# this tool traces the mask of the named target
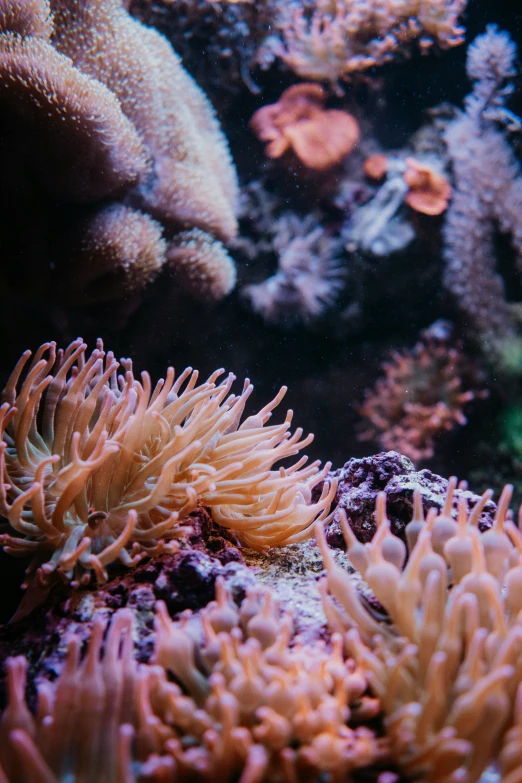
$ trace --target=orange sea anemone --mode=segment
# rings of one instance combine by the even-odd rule
[[[157,554],[182,533],[178,523],[201,503],[212,508],[213,519],[221,525],[234,529],[244,544],[260,550],[309,538],[316,516],[325,516],[335,493],[334,481],[313,501],[312,489],[326,477],[330,464],[319,470],[318,462],[305,466],[306,456],[291,466],[273,468],[274,463],[295,455],[310,443],[313,436],[302,438],[302,428],[290,433],[292,411],[281,424],[265,426],[287,390],[283,387],[274,400],[241,423],[242,413],[253,388],[247,380],[240,395],[231,394],[233,374],[216,383],[223,370],[215,371],[206,382],[197,385],[198,373],[189,367],[176,378],[172,367],[154,388],[146,371],[136,380],[130,360],[116,361],[112,352],[105,353],[101,341],[89,357],[81,338],[61,352],[53,342],[42,345],[31,362],[29,350],[23,354],[0,397],[0,514],[9,524],[0,537],[0,546],[13,555],[34,557],[29,576],[37,569],[40,584],[55,571],[74,586],[88,581],[93,571],[99,583],[107,579],[107,566],[116,560],[131,566],[146,554]]]
[[[261,140],[268,142],[266,153],[269,158],[279,158],[287,151],[292,150],[306,167],[320,171],[326,170],[338,163],[353,150],[359,139],[359,127],[355,118],[345,111],[333,109],[325,109],[326,92],[320,85],[309,83],[303,83],[287,88],[277,103],[265,106],[255,112],[250,122],[250,127]]]
[[[403,177],[409,189],[404,200],[411,208],[420,213],[433,216],[442,214],[446,210],[452,192],[452,188],[445,177],[428,166],[409,156],[405,161],[407,167]]]

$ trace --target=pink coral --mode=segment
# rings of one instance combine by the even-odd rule
[[[318,85],[305,83],[292,86],[284,92],[277,103],[265,106],[257,110],[250,121],[250,127],[262,141],[267,141],[266,154],[272,158],[278,158],[291,149],[306,167],[320,171],[330,168],[339,162],[352,151],[359,139],[359,127],[355,118],[347,112],[334,109],[325,109],[326,91]]]
[[[432,327],[423,333],[423,338],[410,350],[392,352],[389,361],[383,363],[384,377],[380,378],[372,389],[366,391],[364,402],[359,411],[366,421],[360,431],[359,438],[365,440],[376,438],[384,451],[396,450],[416,461],[428,459],[434,455],[436,439],[443,433],[467,422],[464,412],[466,406],[471,400],[485,396],[485,392],[463,388],[471,371],[458,345],[451,346],[444,331]]]
[[[459,18],[466,5],[466,0],[398,0],[392,3],[370,0],[361,3],[355,0],[313,0],[310,13],[302,2],[289,2],[283,5],[276,25],[281,30],[283,42],[275,51],[299,77],[337,84],[338,80],[387,62],[405,51],[407,44],[417,41],[423,53],[435,44],[444,49],[462,43],[464,30],[459,24]]]

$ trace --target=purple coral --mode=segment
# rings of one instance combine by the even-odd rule
[[[446,269],[444,283],[456,298],[474,333],[487,351],[496,359],[505,355],[507,347],[517,342],[515,320],[505,294],[504,281],[495,269],[494,239],[497,230],[510,235],[519,273],[522,272],[522,173],[508,140],[507,133],[499,124],[510,120],[512,116],[504,106],[505,100],[512,90],[510,80],[514,75],[515,46],[507,34],[490,25],[485,34],[479,36],[469,49],[467,64],[468,75],[474,82],[472,93],[466,99],[465,110],[446,128],[445,139],[453,166],[455,181],[454,197],[448,211],[444,229]]]

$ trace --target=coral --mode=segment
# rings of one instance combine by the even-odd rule
[[[48,780],[122,780],[231,781],[240,778],[244,783],[303,778],[318,783],[328,772],[332,782],[343,780],[352,769],[369,765],[383,756],[387,745],[370,730],[353,724],[373,716],[379,710],[378,702],[364,695],[368,683],[351,660],[344,661],[340,636],[334,638],[331,650],[323,645],[289,647],[293,624],[289,614],[282,617],[271,593],[257,589],[250,591],[239,609],[230,599],[223,584],[218,580],[215,600],[196,618],[187,613],[174,624],[161,601],[156,608],[155,665],[137,665],[133,658],[133,612],[123,608],[114,614],[101,656],[104,620],[96,619],[86,656],[80,664],[80,641],[74,634],[69,640],[66,664],[56,682],[41,681],[38,685],[38,706],[34,718],[24,700],[26,666],[24,657],[12,658],[8,663],[9,701],[0,719],[0,759],[9,783],[36,783],[44,769]],[[166,678],[173,673],[179,685]]]
[[[130,12],[148,25],[159,29],[169,40],[187,68],[205,90],[218,99],[221,106],[246,88],[253,94],[259,94],[260,88],[255,82],[252,73],[257,64],[258,48],[273,27],[277,0],[263,0],[259,2],[211,2],[205,0],[130,0]]]
[[[430,511],[424,522],[420,493],[416,493],[414,515],[406,530],[407,545],[391,533],[383,494],[377,499],[377,533],[366,547],[356,541],[345,518],[343,524],[350,560],[361,571],[378,604],[360,598],[352,578],[334,562],[325,541],[322,525],[315,526],[328,576],[319,584],[331,630],[344,634],[345,647],[367,674],[373,694],[381,701],[391,753],[405,776],[425,781],[462,780],[475,783],[504,745],[504,765],[508,757],[513,724],[513,710],[522,672],[522,588],[522,534],[510,520],[508,510],[512,487],[506,486],[500,498],[493,527],[481,535],[477,528],[478,516],[491,494],[490,490],[470,513],[464,498],[460,498],[457,522],[450,513],[456,479],[451,480],[443,512]]]
[[[5,30],[0,35],[0,70],[4,76],[0,89],[3,144],[2,166],[5,172],[2,182],[3,199],[14,205],[1,250],[8,259],[15,256],[22,275],[32,279],[37,274],[39,294],[80,305],[125,298],[153,279],[166,261],[166,246],[181,229],[191,231],[197,227],[209,235],[200,260],[193,252],[195,262],[208,267],[208,249],[217,237],[228,242],[236,233],[237,178],[224,137],[206,97],[182,67],[179,59],[162,36],[133,20],[119,0],[68,3],[64,1],[23,3],[17,0],[0,17]],[[207,298],[228,294],[235,281],[233,262],[222,246],[214,245],[214,266],[222,265],[220,284],[206,286]],[[35,221],[37,244],[21,236],[19,215],[24,213],[24,224]],[[58,228],[53,214],[58,209],[67,214],[66,226]],[[5,284],[17,288],[17,272],[5,270]],[[181,282],[186,265],[180,264],[175,277]],[[48,194],[59,200],[59,205],[48,206]]]
[[[442,175],[429,166],[409,156],[405,159],[406,167],[403,177],[409,189],[403,201],[414,210],[423,214],[434,216],[442,214],[447,208],[452,189],[447,179]]]
[[[263,317],[267,322],[290,326],[300,321],[309,322],[321,316],[325,310],[333,305],[343,285],[344,270],[336,256],[339,249],[339,240],[331,236],[319,225],[313,214],[302,220],[290,212],[278,219],[272,245],[279,258],[277,273],[262,282],[244,287],[243,293],[249,299],[253,309]]]
[[[425,52],[435,44],[443,50],[462,43],[464,30],[459,25],[458,20],[466,5],[465,0],[399,0],[392,5],[382,0],[361,3],[354,0],[313,0],[310,12],[305,3],[293,0],[282,6],[276,24],[282,35],[282,42],[273,44],[274,51],[296,74],[303,78],[329,82],[334,85],[340,80],[387,62],[406,52],[409,42],[418,41],[421,51]]]
[[[2,134],[8,134],[16,148],[9,153],[23,151],[22,161],[26,160],[45,190],[78,201],[86,201],[102,198],[135,184],[146,168],[146,153],[134,126],[123,113],[116,97],[105,86],[78,71],[68,58],[58,53],[51,45],[49,7],[43,0],[29,5],[15,2],[9,8],[10,13],[2,15],[0,31],[0,106],[4,118]]]
[[[163,237],[160,225],[146,214],[121,204],[114,204],[102,209],[77,227],[74,245],[78,247],[78,251],[71,256],[71,278],[68,284],[77,304],[92,301],[102,302],[120,298],[139,290],[158,273],[165,261],[167,243]]]
[[[353,150],[359,139],[359,126],[354,117],[345,111],[324,108],[326,93],[320,85],[304,83],[289,87],[282,95],[277,103],[264,106],[257,110],[250,121],[250,127],[262,141],[269,142],[265,151],[269,158],[278,158],[291,149],[306,167],[314,170],[323,171],[330,168],[338,163]]]
[[[137,204],[168,226],[187,228],[196,226],[225,240],[231,239],[236,233],[235,213],[237,193],[237,183],[229,152],[212,110],[204,95],[182,67],[178,57],[161,35],[132,19],[119,0],[97,0],[93,2],[71,2],[67,0],[51,0],[55,30],[53,41],[57,49],[71,58],[76,67],[105,84],[118,98],[125,114],[133,122],[154,162],[153,177],[141,182],[137,196]]]
[[[488,395],[482,390],[466,388],[473,380],[469,364],[458,344],[452,345],[446,323],[440,322],[423,331],[421,339],[411,350],[392,353],[389,361],[383,362],[384,376],[377,381],[374,388],[366,391],[365,400],[358,410],[366,421],[358,434],[361,440],[377,439],[384,450],[396,450],[405,454],[415,461],[427,460],[434,455],[436,442],[442,433],[467,423],[464,411],[468,402]]]
[[[446,210],[452,190],[443,172],[440,158],[432,154],[423,156],[419,159],[403,155],[386,155],[378,153],[370,156],[363,162],[363,171],[366,177],[378,182],[378,188],[372,199],[355,210],[343,227],[343,235],[351,252],[358,250],[379,257],[405,249],[414,238],[415,232],[404,204],[416,212],[432,216],[440,214]]]
[[[405,249],[415,237],[415,232],[403,208],[409,188],[404,178],[406,164],[402,158],[390,156],[383,160],[384,156],[378,155],[376,161],[370,159],[370,165],[363,169],[365,174],[373,178],[373,169],[376,162],[375,172],[379,174],[378,181],[385,177],[371,200],[357,207],[349,216],[343,227],[342,234],[349,252],[361,251],[367,254],[380,257]]]
[[[516,49],[508,34],[490,26],[485,34],[477,38],[469,47],[467,62],[468,77],[474,82],[472,92],[466,99],[465,109],[446,128],[445,139],[452,163],[455,182],[453,198],[448,211],[444,227],[445,286],[453,294],[473,336],[477,338],[490,361],[498,363],[517,333],[516,321],[507,299],[503,280],[496,268],[495,239],[497,231],[510,235],[519,273],[522,261],[522,173],[502,125],[510,116],[505,106],[506,99],[512,91]]]
[[[163,551],[181,532],[178,522],[200,503],[211,507],[214,521],[235,531],[246,545],[263,549],[308,538],[314,518],[326,516],[336,485],[325,485],[319,498],[312,501],[312,490],[327,474],[329,465],[319,471],[318,461],[304,468],[306,456],[291,466],[272,470],[274,463],[298,453],[311,442],[313,435],[303,439],[301,428],[290,434],[291,411],[281,425],[264,426],[286,391],[284,387],[272,402],[240,424],[244,406],[254,387],[247,381],[240,396],[229,394],[234,375],[217,385],[220,369],[197,387],[198,373],[188,368],[176,379],[172,367],[153,390],[148,373],[142,373],[141,383],[134,378],[131,360],[122,360],[123,374],[118,375],[118,362],[99,345],[87,359],[85,345],[80,339],[58,353],[54,343],[42,345],[28,366],[30,351],[23,354],[2,395],[0,512],[9,521],[10,531],[0,537],[5,550],[15,555],[34,555],[30,577],[36,568],[41,582],[56,572],[75,583],[88,581],[93,570],[99,582],[107,579],[106,566],[117,559],[130,566],[146,555]]]
[[[365,159],[363,166],[364,174],[371,179],[378,180],[382,180],[388,172],[388,159],[386,155],[381,153],[375,153]]]
[[[181,286],[192,293],[197,299],[219,300],[233,289],[236,281],[236,271],[235,266],[223,245],[205,232],[198,229],[178,233],[170,243],[167,256],[169,266],[175,275],[179,275]]]

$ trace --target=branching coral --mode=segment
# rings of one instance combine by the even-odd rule
[[[302,220],[292,213],[279,217],[273,243],[273,247],[279,257],[277,273],[263,282],[246,286],[243,291],[255,310],[268,322],[282,324],[288,326],[300,321],[308,322],[318,318],[334,303],[343,286],[344,270],[336,256],[340,248],[340,240],[330,235],[318,224],[313,214]]]
[[[359,435],[361,440],[376,438],[384,451],[395,450],[405,454],[414,461],[429,459],[435,452],[435,442],[442,433],[467,423],[464,411],[469,401],[488,395],[484,391],[464,388],[474,379],[460,347],[451,343],[446,325],[442,321],[423,332],[422,339],[409,351],[393,351],[389,361],[383,363],[385,376],[377,381],[374,388],[366,391],[365,400],[358,412],[367,420]]]
[[[495,235],[497,230],[510,235],[519,273],[522,261],[522,173],[504,130],[498,125],[511,117],[504,104],[513,88],[514,66],[516,47],[507,34],[490,25],[485,34],[477,38],[469,48],[467,63],[468,76],[473,82],[473,90],[466,100],[466,109],[447,127],[445,138],[454,171],[455,188],[444,228],[446,270],[444,283],[454,296],[468,321],[470,330],[479,340],[491,361],[501,360],[505,346],[517,335],[516,322],[506,297],[504,282],[495,267]]]
[[[477,781],[487,765],[496,758],[504,737],[507,748],[514,735],[505,734],[513,725],[513,708],[522,673],[522,533],[509,519],[508,507],[513,487],[506,486],[499,501],[494,527],[480,535],[477,526],[480,512],[492,494],[489,490],[470,512],[462,497],[457,522],[451,517],[452,497],[457,481],[452,478],[444,510],[439,514],[432,508],[425,522],[418,490],[413,519],[406,528],[407,545],[392,534],[386,517],[384,493],[377,502],[377,533],[369,545],[358,543],[343,516],[345,537],[351,562],[360,570],[381,606],[380,610],[359,595],[351,577],[333,561],[321,524],[315,527],[328,575],[320,586],[331,629],[344,633],[346,647],[366,673],[376,696],[381,700],[392,753],[404,774],[427,781]],[[390,623],[379,622],[387,614]]]
[[[341,637],[334,637],[331,650],[321,644],[288,646],[292,636],[292,617],[282,616],[272,594],[259,590],[250,591],[239,610],[229,598],[222,582],[218,582],[216,600],[196,619],[186,612],[180,622],[172,622],[163,603],[156,608],[155,665],[137,665],[133,658],[132,613],[128,608],[116,611],[109,629],[102,658],[103,620],[96,620],[86,656],[80,664],[78,638],[71,637],[65,666],[56,683],[41,682],[38,687],[38,710],[33,718],[24,699],[26,663],[23,657],[8,661],[9,704],[0,719],[0,761],[8,783],[49,783],[65,779],[79,781],[158,781],[182,783],[211,781],[253,783],[283,780],[344,781],[352,769],[369,765],[382,757],[387,744],[367,728],[352,726],[373,716],[380,709],[377,701],[365,695],[367,681],[353,661],[343,659]],[[183,690],[166,677],[173,673]]]
[[[312,441],[312,434],[302,440],[301,428],[290,434],[291,410],[282,424],[264,427],[287,390],[283,387],[272,402],[240,423],[245,404],[254,388],[247,380],[239,397],[229,393],[235,376],[215,384],[223,370],[215,371],[206,382],[197,386],[198,373],[189,367],[176,379],[172,367],[153,390],[148,373],[135,380],[130,360],[122,360],[122,375],[112,353],[105,354],[100,344],[87,358],[86,345],[77,339],[64,351],[56,351],[55,343],[43,344],[29,364],[30,351],[23,354],[2,395],[0,461],[0,512],[9,522],[11,530],[0,537],[5,550],[15,555],[35,555],[31,573],[42,563],[38,573],[41,579],[56,571],[74,584],[88,580],[92,570],[100,581],[107,579],[106,565],[117,559],[130,566],[145,554],[163,550],[166,541],[180,535],[179,521],[200,503],[211,507],[216,522],[235,531],[244,543],[260,550],[308,538],[314,518],[326,515],[336,487],[326,483],[319,499],[312,502],[312,488],[328,474],[328,463],[321,471],[317,462],[305,467],[306,456],[287,468],[272,469],[273,464],[298,453]]]
[[[426,51],[435,44],[443,49],[462,43],[464,30],[459,24],[459,18],[465,7],[467,0],[399,0],[391,4],[383,0],[360,3],[355,0],[314,0],[310,15],[304,3],[294,0],[282,6],[276,25],[282,32],[282,44],[275,47],[275,51],[299,77],[321,81],[328,81],[335,85],[339,80],[389,61],[405,51],[407,44],[417,40],[422,52]]]

